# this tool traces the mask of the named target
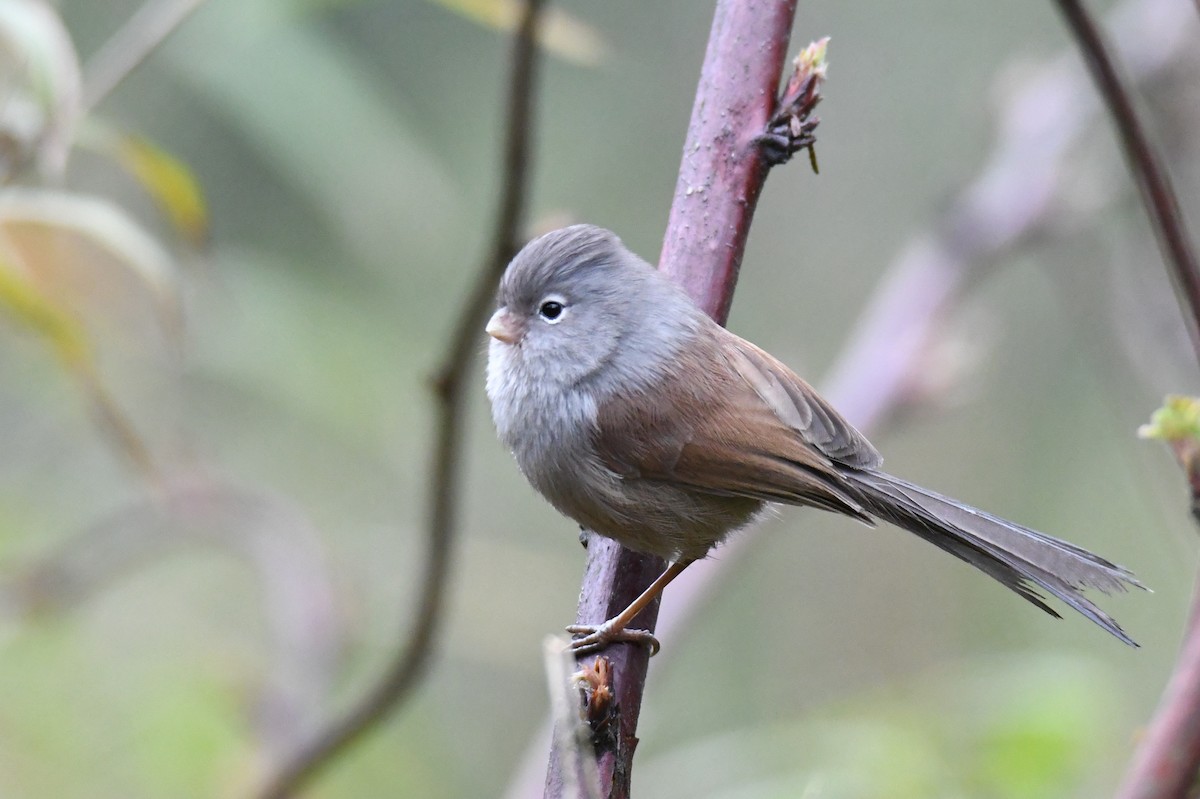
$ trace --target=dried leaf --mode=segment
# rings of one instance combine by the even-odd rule
[[[0,193],[0,243],[8,261],[18,263],[32,282],[55,296],[56,305],[77,303],[76,310],[99,300],[121,301],[131,283],[148,289],[161,326],[172,337],[179,331],[181,315],[173,258],[119,207],[101,198],[55,190],[11,188]]]
[[[96,421],[115,449],[142,475],[153,480],[155,472],[148,450],[132,424],[114,400],[100,379],[94,362],[93,351],[86,329],[80,320],[68,309],[37,285],[20,262],[12,259],[13,253],[6,247],[0,247],[0,311],[6,312],[22,327],[47,341],[67,374],[73,379],[84,395]]]

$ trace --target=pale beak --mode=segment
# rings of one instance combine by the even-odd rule
[[[519,324],[508,311],[506,307],[501,307],[492,316],[486,326],[486,332],[495,339],[510,345],[518,343],[522,332]]]

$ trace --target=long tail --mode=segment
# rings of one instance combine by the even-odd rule
[[[862,506],[870,514],[909,531],[983,571],[1047,613],[1060,617],[1033,588],[1039,586],[1057,597],[1128,645],[1138,646],[1113,619],[1081,594],[1083,589],[1094,588],[1106,593],[1125,590],[1130,586],[1145,588],[1130,572],[1083,549],[961,503],[879,471],[846,469],[844,474],[860,492]]]

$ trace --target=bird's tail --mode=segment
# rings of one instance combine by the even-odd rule
[[[1128,645],[1138,646],[1115,621],[1082,594],[1082,589],[1093,588],[1108,594],[1131,586],[1145,588],[1129,571],[1078,547],[998,517],[879,471],[846,469],[846,478],[859,489],[862,506],[870,514],[907,530],[980,569],[1049,614],[1060,617],[1034,589],[1034,585],[1045,589]]]

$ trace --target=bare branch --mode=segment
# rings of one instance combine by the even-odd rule
[[[518,248],[526,204],[537,54],[535,36],[544,0],[527,0],[515,40],[509,90],[502,193],[493,240],[471,295],[452,334],[451,344],[433,384],[437,400],[438,427],[434,444],[428,528],[429,544],[415,626],[382,678],[344,715],[291,757],[260,793],[264,799],[282,799],[293,794],[319,771],[399,707],[411,693],[429,662],[443,609],[446,578],[457,521],[460,487],[460,460],[467,381],[484,317],[502,270]]]
[[[699,305],[720,323],[727,317],[757,199],[765,181],[768,165],[757,143],[773,113],[795,9],[795,2],[723,2],[718,3],[696,97],[659,264],[660,269],[684,286]]]
[[[795,9],[795,0],[719,0],[697,90],[659,268],[682,285],[704,310],[722,323],[727,316],[753,213],[769,167],[758,143],[774,110]],[[610,618],[630,603],[665,568],[662,559],[630,552],[610,540],[591,535],[577,621],[584,624]],[[649,657],[647,649],[620,643],[605,650],[618,713],[611,745],[598,753],[601,783],[609,797],[628,797],[637,726]],[[582,784],[582,778],[568,779],[563,748],[553,747],[546,779],[546,797],[562,797],[568,783]],[[636,618],[634,626],[652,631],[660,604],[657,599]]]
[[[84,66],[82,114],[92,110],[101,102],[204,2],[204,0],[147,0]]]

